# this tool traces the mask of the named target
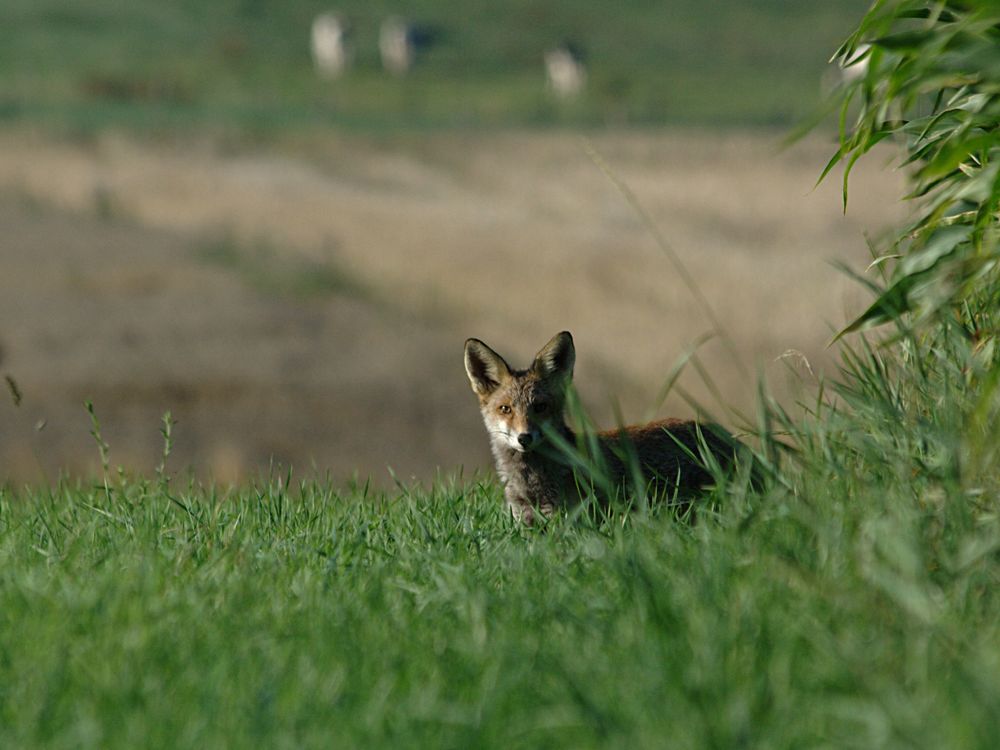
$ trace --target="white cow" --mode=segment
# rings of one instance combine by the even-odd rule
[[[320,75],[330,78],[338,77],[350,66],[353,56],[350,40],[350,25],[337,13],[322,13],[314,19],[311,30],[311,50],[314,64]]]
[[[570,45],[564,44],[547,51],[544,57],[547,81],[548,86],[559,98],[570,98],[579,94],[586,87],[587,73],[581,54]]]

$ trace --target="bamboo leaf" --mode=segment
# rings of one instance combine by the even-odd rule
[[[1000,4],[997,0],[877,0],[854,32],[839,48],[834,58],[842,64],[857,57],[860,48],[869,56],[867,74],[840,94],[839,149],[825,166],[818,182],[827,177],[835,165],[844,162],[842,201],[846,212],[849,177],[859,158],[892,134],[903,153],[896,161],[908,169],[907,197],[917,204],[915,217],[887,250],[880,251],[869,269],[877,268],[890,259],[898,260],[890,286],[877,290],[875,301],[837,336],[892,321],[901,327],[924,323],[944,309],[957,310],[974,295],[986,292],[1000,299],[1000,291],[983,286],[998,282],[994,274],[985,273],[997,262],[993,256],[1000,239]]]
[[[946,226],[933,233],[924,246],[918,251],[912,251],[901,261],[898,271],[901,276],[913,275],[931,269],[941,258],[950,253],[962,242],[968,241],[974,228],[970,225]]]
[[[900,32],[872,40],[871,44],[880,48],[893,51],[913,51],[918,49],[928,42],[934,40],[935,36],[931,31],[925,30],[916,30]]]

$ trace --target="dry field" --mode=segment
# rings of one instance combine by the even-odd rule
[[[114,464],[147,471],[160,460],[160,414],[169,409],[178,421],[171,464],[228,482],[276,462],[304,470],[387,478],[387,465],[402,477],[431,478],[436,469],[472,471],[488,465],[487,445],[461,363],[463,339],[475,334],[521,365],[560,328],[573,331],[578,349],[577,380],[586,402],[601,421],[610,422],[616,400],[629,420],[692,410],[676,392],[657,410],[656,395],[675,363],[713,327],[708,316],[622,194],[588,157],[578,136],[567,134],[434,134],[380,141],[335,135],[308,137],[265,149],[233,148],[219,142],[149,144],[112,136],[84,143],[0,132],[0,371],[17,380],[23,399],[0,399],[0,467],[11,480],[35,480],[97,467],[98,456],[82,401],[93,399]],[[813,378],[783,352],[801,351],[817,375],[831,368],[825,345],[831,333],[867,296],[828,263],[837,259],[863,270],[869,254],[864,239],[899,218],[900,176],[868,167],[857,174],[847,215],[842,216],[838,179],[811,190],[832,146],[816,140],[779,152],[775,135],[652,133],[594,136],[594,145],[645,206],[721,320],[741,363],[718,336],[701,346],[698,356],[726,403],[720,404],[695,370],[684,371],[679,386],[725,423],[739,427],[734,411],[752,411],[758,372],[788,404]]]

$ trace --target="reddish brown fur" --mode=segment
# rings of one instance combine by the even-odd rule
[[[537,511],[547,516],[556,508],[579,502],[579,476],[573,474],[565,455],[553,447],[545,436],[558,435],[569,445],[577,446],[577,437],[564,421],[566,390],[572,379],[575,351],[570,333],[562,331],[543,347],[528,370],[513,370],[499,355],[476,338],[466,341],[466,370],[479,403],[511,514],[530,525]],[[677,419],[666,420],[598,433],[597,442],[604,466],[603,487],[623,488],[632,481],[636,463],[642,474],[643,490],[685,499],[712,479],[701,460],[702,441],[722,467],[732,462],[734,440],[720,428]]]
[[[617,430],[602,431],[597,436],[608,459],[613,479],[619,485],[626,479],[629,468],[619,457],[623,455],[627,458],[632,452],[649,479],[655,480],[660,490],[676,490],[681,497],[700,488],[712,478],[703,464],[701,441],[723,467],[732,462],[733,445],[731,438],[716,425],[702,425],[695,421],[671,418]]]

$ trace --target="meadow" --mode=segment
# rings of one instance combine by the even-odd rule
[[[1000,542],[996,366],[993,351],[955,335],[913,339],[898,350],[845,346],[840,383],[817,395],[811,415],[793,419],[765,398],[758,451],[765,484],[751,489],[742,476],[724,477],[700,500],[695,524],[675,517],[665,508],[566,513],[537,529],[520,528],[502,511],[502,491],[491,477],[440,477],[428,487],[399,484],[390,491],[273,471],[235,488],[200,484],[172,466],[170,421],[164,422],[162,460],[147,479],[113,471],[98,421],[94,422],[94,450],[106,465],[99,479],[0,491],[0,744],[13,747],[391,747],[724,747],[991,748],[1000,729]]]
[[[116,468],[99,415],[89,403],[95,471],[0,487],[0,746],[21,748],[268,747],[993,748],[1000,733],[1000,270],[999,15],[987,0],[952,3],[889,0],[875,5],[839,53],[849,60],[862,40],[872,42],[867,76],[846,90],[838,149],[828,169],[843,161],[845,199],[853,164],[886,140],[892,144],[916,204],[897,234],[870,247],[876,256],[856,280],[874,299],[839,327],[833,362],[791,401],[777,398],[760,380],[746,433],[760,481],[721,474],[698,501],[697,519],[674,517],[667,506],[566,509],[538,528],[521,528],[503,513],[501,489],[489,473],[446,473],[422,484],[396,479],[390,487],[301,475],[279,465],[229,484],[198,478],[175,454],[177,434],[169,414],[163,420],[156,466],[144,474]],[[69,274],[74,304],[108,280],[177,316],[188,310],[156,296],[158,275],[128,266],[137,230],[180,212],[137,200],[122,220],[129,179],[115,183],[114,146],[101,164],[106,182],[62,179],[63,198],[83,197],[116,234],[107,273],[88,275],[85,263]],[[336,309],[362,309],[369,287],[349,272],[314,274],[308,263],[281,264],[263,244],[248,257],[239,235],[201,247],[199,259],[253,287],[279,282],[279,298],[259,319],[290,313],[283,295],[344,294]],[[10,409],[35,408],[34,386],[7,381]],[[141,177],[169,175],[155,158],[126,151]],[[24,189],[14,197],[48,222],[65,220]],[[165,234],[148,233],[147,261],[176,247]],[[285,189],[316,176],[279,163]],[[450,185],[418,170],[415,183],[447,193]],[[540,213],[579,206],[556,195]],[[251,183],[261,172],[242,162],[235,174]],[[93,368],[104,362],[86,347],[75,355]],[[75,145],[65,162],[90,175]],[[142,359],[145,366],[171,369],[174,358]],[[322,311],[315,301],[306,320],[318,329]],[[268,423],[249,408],[253,429],[267,431]],[[24,277],[53,271],[24,263]],[[303,369],[300,351],[282,372]],[[36,337],[54,351],[54,331]],[[286,272],[273,282],[268,263]],[[652,277],[649,264],[631,272]],[[627,146],[648,154],[646,141]]]
[[[609,125],[788,126],[809,113],[818,102],[825,57],[816,50],[832,50],[866,4],[860,0],[755,3],[751,10],[737,0],[705,4],[690,0],[665,4],[643,0],[612,4],[594,0],[550,0],[544,3],[434,0],[408,6],[390,2],[303,0],[226,0],[214,3],[95,0],[80,5],[59,0],[8,0],[0,29],[1,121],[38,123],[77,135],[115,126],[159,134],[201,128],[259,138],[291,130],[337,128],[363,132],[567,125]],[[356,51],[355,69],[337,81],[317,77],[309,59],[308,35],[313,16],[332,7],[352,21]],[[393,13],[407,14],[431,39],[412,75],[397,80],[380,69],[377,44],[379,23]],[[591,83],[581,100],[559,103],[546,92],[542,64],[544,51],[569,39],[583,47],[588,57]]]
[[[171,489],[146,481],[3,494],[0,519],[0,641],[5,686],[0,693],[0,742],[9,747],[321,747],[335,746],[511,747],[990,747],[999,730],[997,528],[940,497],[934,513],[889,482],[832,481],[798,497],[776,493],[765,500],[732,494],[693,529],[668,517],[556,524],[545,533],[519,532],[498,511],[501,495],[492,483],[441,483],[432,491],[402,489],[388,497],[275,477],[235,494],[206,488]]]
[[[795,437],[803,450],[798,466],[756,493],[734,478],[701,499],[697,524],[680,522],[664,510],[567,515],[538,530],[519,529],[502,511],[501,489],[488,477],[439,478],[430,488],[400,486],[388,492],[272,473],[237,489],[203,486],[171,475],[168,458],[149,479],[110,475],[95,483],[63,482],[49,489],[2,490],[0,498],[0,745],[23,748],[210,747],[730,747],[989,748],[1000,731],[1000,520],[996,513],[995,451],[982,454],[984,433],[996,435],[981,414],[981,399],[939,358],[921,380],[879,355],[857,353],[858,372],[884,375],[843,396],[869,407],[853,420],[834,416]]]

